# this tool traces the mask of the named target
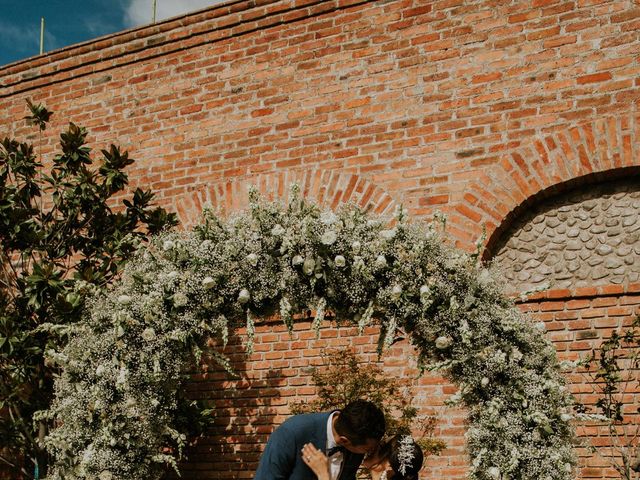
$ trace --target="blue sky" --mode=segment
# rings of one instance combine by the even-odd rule
[[[46,52],[133,27],[151,23],[153,0],[0,0],[0,66],[39,54],[40,18],[45,17],[45,31],[44,48]],[[221,1],[219,0],[156,0],[156,18],[159,20],[201,9]]]

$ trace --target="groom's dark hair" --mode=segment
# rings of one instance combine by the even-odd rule
[[[336,420],[335,427],[338,434],[347,438],[355,445],[361,445],[366,444],[368,439],[380,440],[384,434],[386,428],[384,414],[375,404],[365,400],[357,400],[348,404],[345,408],[341,410]]]

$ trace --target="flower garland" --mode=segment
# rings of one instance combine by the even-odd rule
[[[555,349],[502,292],[502,284],[472,256],[446,246],[433,225],[411,224],[400,209],[393,226],[354,207],[345,207],[337,212],[323,211],[294,194],[286,207],[263,201],[253,191],[249,210],[225,220],[206,209],[201,224],[189,233],[168,232],[156,237],[128,264],[120,282],[108,291],[96,291],[89,300],[84,321],[67,329],[71,339],[62,352],[48,352],[49,360],[58,363],[63,371],[56,382],[56,399],[49,410],[38,415],[55,420],[56,428],[45,438],[45,446],[56,460],[47,477],[52,480],[99,479],[103,480],[160,479],[165,464],[176,467],[186,436],[177,426],[178,392],[187,366],[199,357],[206,338],[216,338],[224,346],[231,330],[243,326],[247,329],[247,351],[251,351],[256,319],[277,312],[291,329],[294,314],[311,308],[318,311],[312,327],[318,332],[326,310],[362,329],[377,321],[381,330],[379,345],[381,351],[393,342],[399,328],[410,336],[424,368],[441,371],[460,388],[449,402],[468,408],[467,442],[473,479],[569,480],[575,463],[570,411],[571,401],[558,367]],[[228,370],[228,360],[216,349],[208,351]]]

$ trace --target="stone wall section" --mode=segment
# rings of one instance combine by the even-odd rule
[[[585,185],[542,202],[523,214],[504,236],[495,256],[496,263],[505,277],[508,289],[514,292],[524,292],[545,287],[557,289],[616,284],[637,283],[640,279],[640,175],[629,179]]]

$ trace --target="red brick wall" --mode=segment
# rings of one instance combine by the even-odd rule
[[[573,360],[587,356],[615,331],[619,331],[629,327],[634,318],[640,314],[640,283],[624,287],[620,285],[596,288],[584,288],[573,290],[553,290],[535,296],[521,304],[521,308],[531,314],[534,318],[545,322],[548,338],[553,341],[562,360]],[[611,467],[610,463],[600,455],[591,455],[587,450],[586,445],[600,447],[603,455],[612,455],[608,448],[612,443],[607,430],[600,422],[585,422],[577,426],[577,432],[584,444],[579,450],[581,458],[581,478],[622,478]],[[593,406],[599,397],[599,388],[591,382],[595,379],[579,370],[568,374],[571,390],[579,401],[589,406]],[[629,432],[635,432],[640,423],[637,410],[640,396],[640,387],[636,373],[636,380],[623,387],[627,393],[624,397],[624,415],[630,423]],[[623,445],[632,437],[620,435]]]
[[[430,218],[436,208],[448,214],[448,234],[459,247],[470,249],[485,225],[490,237],[513,211],[533,196],[585,175],[640,166],[640,63],[640,6],[629,0],[522,1],[406,0],[254,0],[229,2],[200,13],[114,35],[0,68],[0,134],[25,136],[34,132],[24,127],[24,99],[29,97],[57,111],[41,150],[51,152],[59,131],[70,120],[88,127],[96,150],[112,142],[123,145],[137,161],[131,170],[132,184],[159,190],[161,203],[178,211],[185,222],[193,222],[204,201],[230,209],[242,207],[247,183],[257,183],[261,190],[284,196],[291,179],[303,182],[304,190],[332,206],[350,198],[382,212],[401,203],[416,217]],[[249,477],[259,450],[272,426],[288,414],[287,402],[310,394],[307,367],[318,361],[321,345],[354,344],[361,353],[372,354],[373,337],[326,329],[321,340],[313,340],[302,322],[291,341],[281,327],[269,324],[259,327],[259,350],[241,366],[247,378],[235,383],[213,375],[193,384],[199,394],[212,396],[222,409],[219,437],[207,439],[192,451],[185,478],[225,478]],[[558,300],[541,299],[524,305],[552,323],[551,335],[562,349],[590,323],[599,333],[600,308],[628,308],[599,305],[596,292],[570,301],[570,293]],[[452,447],[441,457],[428,460],[428,475],[464,477],[461,415],[446,411],[440,433]],[[416,398],[425,413],[439,412],[442,389],[450,388],[428,376],[419,380]],[[401,372],[411,348],[400,344],[383,360],[390,372]]]

